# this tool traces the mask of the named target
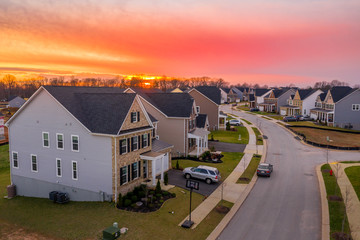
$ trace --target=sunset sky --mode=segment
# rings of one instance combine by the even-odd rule
[[[360,0],[300,0],[296,1],[282,0],[231,0],[226,1],[212,0],[140,0],[136,1],[126,0],[87,1],[77,0],[46,1],[42,0],[34,1],[0,0],[0,74],[11,73],[21,77],[36,74],[89,75],[94,74],[138,74],[161,75],[181,77],[221,77],[231,83],[257,83],[271,85],[283,85],[294,83],[300,86],[312,85],[316,81],[330,81],[334,79],[347,82],[351,85],[360,84]]]

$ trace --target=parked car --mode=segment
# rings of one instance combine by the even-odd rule
[[[309,116],[304,116],[303,119],[305,121],[313,121],[314,119]]]
[[[203,180],[208,184],[210,184],[213,182],[219,182],[221,178],[220,174],[217,168],[206,166],[201,165],[197,167],[190,167],[186,168],[183,170],[183,174],[186,179],[195,178]]]
[[[295,118],[296,116],[297,121],[303,121],[304,120],[304,116],[302,115],[294,115]]]
[[[229,120],[230,125],[234,126],[238,126],[242,125],[240,120],[236,119],[231,119],[233,120]]]
[[[284,122],[297,121],[297,118],[294,116],[285,116],[283,119]]]
[[[256,112],[260,110],[257,108],[252,108],[251,107],[250,112]]]
[[[271,164],[265,163],[261,163],[258,165],[257,172],[257,176],[265,176],[270,177],[271,174],[273,170],[273,165]]]
[[[237,103],[233,103],[232,106],[237,106]]]

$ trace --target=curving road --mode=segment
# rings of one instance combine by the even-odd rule
[[[266,239],[277,240],[300,239],[309,240],[321,238],[321,214],[320,195],[317,178],[315,170],[315,166],[326,162],[326,150],[307,146],[301,143],[297,140],[286,130],[277,124],[257,116],[237,111],[230,110],[230,106],[222,106],[222,110],[226,111],[247,119],[260,128],[264,135],[268,136],[266,162],[270,163],[274,165],[274,171],[270,178],[258,178],[257,182],[245,201],[228,225],[221,234],[218,239],[235,239],[248,240]],[[329,161],[350,160],[360,160],[360,152],[329,151]]]

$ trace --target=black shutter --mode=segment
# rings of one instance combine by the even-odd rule
[[[133,123],[133,112],[131,112],[131,123]]]
[[[140,179],[141,175],[141,161],[138,161],[138,176]]]
[[[120,185],[123,185],[124,183],[122,177],[122,168],[120,168]]]
[[[127,145],[128,152],[131,152],[131,140],[129,137],[127,140],[127,144],[128,146]]]
[[[150,139],[150,133],[148,133],[148,144],[146,145],[150,146],[151,137]],[[155,137],[155,136],[154,135],[154,137]]]
[[[137,112],[137,121],[140,121],[140,112]]]
[[[130,165],[127,166],[128,170],[128,182],[132,181],[131,180],[131,172]]]
[[[140,149],[141,143],[141,138],[139,134],[138,139],[138,149]]]
[[[122,151],[122,140],[119,140],[119,150],[120,156],[123,152]]]
[[[144,146],[144,135],[141,135],[141,148],[145,147]]]

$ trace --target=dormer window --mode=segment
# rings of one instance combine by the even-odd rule
[[[131,112],[131,123],[138,122],[140,121],[140,112]]]

